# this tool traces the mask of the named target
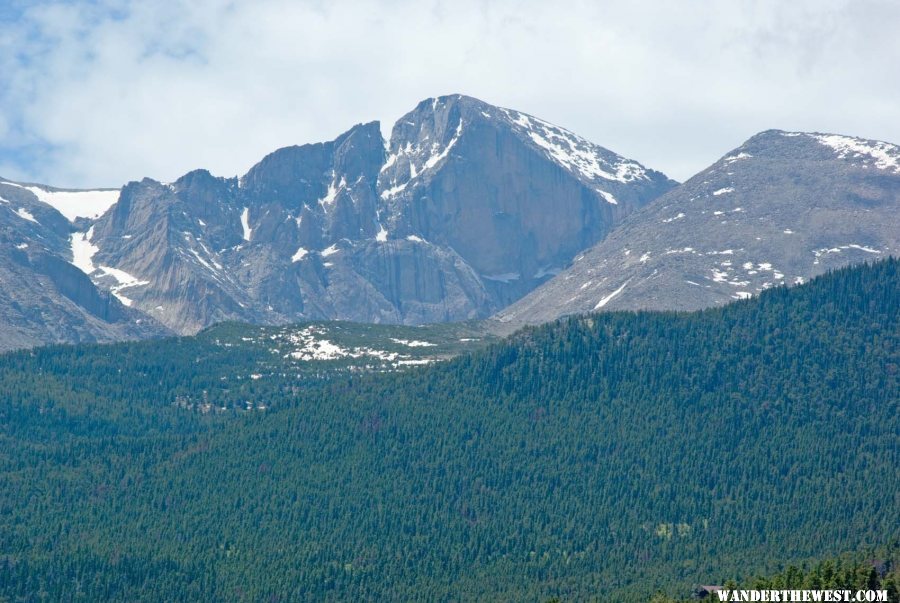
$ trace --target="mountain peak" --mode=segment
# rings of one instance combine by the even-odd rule
[[[89,275],[104,290],[125,291],[136,309],[185,334],[223,319],[275,323],[308,319],[336,319],[413,324],[484,317],[514,301],[568,265],[576,254],[604,237],[630,213],[675,185],[668,178],[545,121],[459,93],[425,99],[395,123],[387,150],[377,121],[358,123],[330,141],[282,147],[268,154],[239,178],[219,178],[205,170],[192,170],[169,185],[148,179],[126,185],[112,210],[100,218],[71,225],[61,221],[56,246],[67,263],[81,248],[90,249],[95,267]],[[22,217],[29,207],[15,206],[7,218],[21,231],[40,228]],[[26,214],[44,222],[37,211]]]
[[[766,130],[753,136],[737,149],[723,158],[726,162],[738,154],[763,151],[775,158],[784,158],[775,148],[790,149],[792,153],[798,153],[811,160],[830,161],[836,159],[843,160],[852,166],[867,169],[872,168],[896,174],[900,173],[900,146],[887,142],[840,134],[817,132],[804,132],[777,130]]]
[[[502,312],[503,319],[540,322],[568,314],[600,310],[695,310],[753,296],[771,287],[801,283],[831,268],[859,261],[886,257],[900,250],[900,211],[900,149],[893,144],[842,135],[768,130],[754,136],[681,185],[631,215],[613,234],[580,255],[566,271]]]

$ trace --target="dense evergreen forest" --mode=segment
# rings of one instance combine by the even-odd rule
[[[802,564],[790,564],[782,570],[769,575],[755,577],[738,582],[731,579],[718,586],[731,590],[740,589],[763,590],[847,590],[855,592],[861,590],[885,590],[889,603],[900,603],[900,540],[889,545]],[[719,599],[698,585],[690,599],[676,599],[659,592],[650,599],[650,603],[687,603],[701,597],[714,602]]]
[[[329,601],[334,600],[647,601],[656,593],[686,598],[693,584],[741,583],[801,562],[894,541],[900,531],[900,262],[892,259],[828,274],[800,287],[767,290],[757,298],[698,313],[612,313],[572,318],[528,330],[453,360],[399,372],[304,370],[259,346],[245,345],[237,324],[214,336],[104,346],[54,347],[0,356],[0,601]],[[224,332],[235,344],[218,346]]]

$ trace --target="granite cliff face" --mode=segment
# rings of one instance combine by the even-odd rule
[[[426,101],[396,123],[391,136],[390,153],[379,177],[379,194],[385,205],[388,231],[395,237],[419,237],[435,245],[453,248],[477,272],[494,307],[504,307],[568,265],[576,253],[604,237],[625,216],[675,185],[668,178],[537,118],[463,97],[448,97]]]
[[[458,95],[425,100],[395,124],[389,141],[384,142],[378,122],[357,125],[333,141],[285,148],[268,155],[240,178],[220,178],[198,169],[169,184],[146,179],[126,185],[112,202],[107,191],[82,196],[80,205],[45,188],[9,184],[39,206],[54,205],[58,233],[51,254],[81,269],[98,295],[113,299],[114,312],[146,314],[146,323],[187,334],[226,319],[268,324],[314,319],[329,319],[414,324],[486,317],[513,302],[567,267],[576,253],[601,240],[629,214],[676,185],[669,178],[537,118]]]
[[[70,262],[73,225],[59,210],[38,198],[49,193],[43,188],[14,184],[0,179],[0,351],[49,343],[109,341],[152,337],[170,333],[167,329],[141,313],[127,308],[111,293],[95,285],[85,273]],[[91,197],[90,193],[68,191],[59,192],[64,200]]]
[[[564,315],[600,310],[696,310],[750,297],[769,287],[800,283],[833,268],[900,253],[900,147],[888,143],[832,134],[771,131],[758,134],[702,172],[629,217],[614,233],[575,259],[573,266],[497,315],[503,321],[541,323]]]

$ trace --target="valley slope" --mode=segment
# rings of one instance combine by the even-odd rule
[[[0,561],[0,594],[15,599],[81,597],[88,600],[537,600],[541,599],[643,601],[660,588],[683,597],[682,586],[724,576],[776,570],[784,563],[882,543],[895,533],[897,517],[900,317],[900,262],[893,259],[827,274],[801,286],[770,288],[749,300],[695,313],[603,313],[524,330],[509,339],[442,364],[374,374],[298,369],[289,330],[223,325],[197,337],[105,346],[57,347],[0,356]],[[184,395],[216,400],[223,412],[205,412]],[[427,329],[387,335],[405,341],[430,340]],[[445,342],[470,338],[448,330]],[[356,334],[342,348],[364,345]]]

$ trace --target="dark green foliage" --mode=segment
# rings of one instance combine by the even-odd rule
[[[900,354],[900,276],[895,259],[830,274],[800,288],[769,290],[756,299],[694,314],[617,313],[575,318],[519,333],[507,341],[441,365],[400,373],[361,375],[345,372],[298,376],[294,365],[277,368],[269,351],[252,346],[215,347],[208,337],[106,347],[52,348],[0,358],[0,556],[11,570],[0,574],[0,591],[13,600],[548,600],[648,600],[658,589],[683,597],[685,585],[779,569],[783,564],[887,541],[900,529],[900,456],[898,406]],[[182,396],[198,397],[204,392],[229,412],[203,414],[174,403]],[[265,402],[266,412],[237,410],[246,399]],[[245,379],[261,362],[269,367],[267,379]]]
[[[886,590],[890,603],[900,603],[900,542],[896,542],[890,547],[871,550],[863,554],[846,555],[809,564],[791,565],[781,571],[769,576],[753,578],[740,585],[740,588],[777,590],[794,589],[819,590]]]
[[[766,576],[759,576],[739,581],[731,579],[720,584],[729,589],[767,590],[849,590],[854,592],[862,590],[886,590],[889,603],[900,603],[900,540],[891,545],[806,563],[790,564],[783,569]],[[686,603],[692,599],[677,599],[658,593],[651,599],[651,603]],[[719,600],[713,596],[712,601]]]

